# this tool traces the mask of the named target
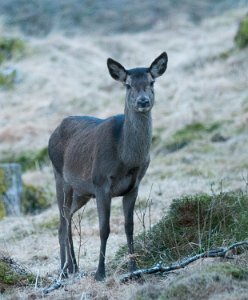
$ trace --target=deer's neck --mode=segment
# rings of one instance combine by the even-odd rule
[[[141,162],[148,159],[152,136],[152,125],[151,112],[141,113],[131,110],[126,107],[125,110],[125,119],[123,127],[120,149],[121,158],[123,162],[132,164],[133,165],[139,164]]]

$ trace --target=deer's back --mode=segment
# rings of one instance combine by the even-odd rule
[[[80,175],[80,177],[87,178],[91,176],[92,167],[95,159],[100,159],[104,156],[111,157],[116,151],[116,142],[120,137],[125,115],[118,115],[107,119],[101,119],[85,116],[74,116],[65,118],[52,134],[49,141],[49,155],[54,167],[59,174],[63,175],[63,170],[72,171],[76,175]]]

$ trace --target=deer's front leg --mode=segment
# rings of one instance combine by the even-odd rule
[[[105,276],[105,256],[107,240],[109,236],[110,230],[109,220],[110,218],[110,211],[111,199],[109,195],[102,189],[97,191],[96,196],[97,207],[99,220],[100,238],[101,243],[100,248],[99,262],[97,270],[95,276],[96,281],[100,281],[104,280]]]
[[[136,269],[136,262],[134,257],[133,256],[134,252],[133,239],[133,229],[134,225],[133,218],[134,207],[138,192],[138,188],[136,188],[129,193],[123,197],[123,208],[125,220],[125,230],[130,257],[129,262],[129,271],[132,272]]]

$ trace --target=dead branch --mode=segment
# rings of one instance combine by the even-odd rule
[[[161,273],[165,274],[185,267],[191,263],[197,260],[202,258],[215,257],[219,257],[232,258],[227,254],[232,250],[242,246],[248,246],[248,241],[243,241],[235,243],[227,247],[223,247],[206,251],[184,259],[178,262],[175,262],[167,266],[163,266],[161,262],[157,263],[154,267],[143,269],[139,269],[131,273],[124,274],[120,278],[120,283],[124,283],[130,280],[139,278],[142,274],[150,274]],[[43,294],[47,294],[53,291],[62,287],[66,284],[66,280],[62,280],[61,277],[48,287],[43,290]],[[83,277],[87,276],[83,273]]]
[[[233,244],[227,247],[223,247],[211,250],[206,251],[196,255],[184,259],[178,262],[175,262],[167,266],[163,266],[161,262],[150,268],[143,269],[139,269],[131,273],[129,273],[125,274],[120,277],[120,282],[123,283],[127,282],[129,280],[138,278],[143,274],[167,273],[176,270],[186,267],[186,266],[195,261],[202,258],[213,257],[221,257],[230,258],[232,257],[228,257],[228,252],[241,246],[248,246],[248,241],[242,241]]]
[[[43,291],[43,294],[47,294],[57,289],[58,289],[63,286],[62,281],[60,280],[55,281],[52,285],[51,285],[48,287],[44,289],[43,289],[42,293]]]

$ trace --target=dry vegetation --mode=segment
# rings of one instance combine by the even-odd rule
[[[15,297],[34,299],[41,296],[41,286],[45,278],[50,282],[58,277],[59,259],[59,248],[57,235],[58,213],[54,197],[54,186],[52,170],[46,159],[46,148],[49,135],[62,118],[69,115],[88,114],[103,118],[123,111],[124,89],[110,78],[107,72],[106,57],[113,57],[128,67],[149,65],[155,56],[166,50],[169,58],[168,71],[156,84],[156,104],[153,110],[154,133],[151,164],[142,183],[135,221],[136,232],[142,232],[159,221],[168,209],[172,199],[197,193],[215,194],[244,188],[248,172],[247,148],[248,144],[248,86],[248,49],[236,47],[234,40],[241,18],[247,13],[242,9],[234,8],[212,16],[206,15],[196,24],[185,13],[175,14],[167,20],[161,18],[152,26],[153,14],[149,19],[149,27],[140,24],[138,32],[117,27],[109,34],[92,30],[90,35],[72,28],[67,33],[56,28],[41,38],[24,34],[18,28],[10,27],[1,19],[0,35],[21,40],[24,46],[18,55],[4,59],[0,66],[0,71],[10,68],[16,72],[9,84],[0,86],[0,161],[20,161],[24,168],[23,180],[25,184],[41,186],[53,195],[52,206],[41,213],[17,218],[7,217],[0,221],[0,251],[22,264],[35,275],[39,274],[38,286],[18,287],[14,290]],[[92,278],[71,279],[66,286],[45,298],[68,299],[171,299],[246,299],[247,288],[247,252],[226,266],[219,258],[215,262],[211,259],[198,262],[185,270],[166,277],[153,277],[125,285],[120,285],[117,280],[117,273],[111,269],[110,276],[105,283],[94,282]],[[75,228],[74,235],[76,249],[81,245],[80,268],[89,274],[95,270],[97,264],[99,243],[96,205],[93,199],[85,209],[81,223],[82,231],[82,241]],[[116,252],[125,241],[121,203],[120,199],[114,199],[112,205],[111,230],[107,251],[107,262],[113,260]],[[149,196],[152,201],[151,208],[145,217],[145,225],[140,220],[140,216],[147,210],[146,201]],[[12,299],[13,293],[5,291],[0,298]],[[78,225],[77,215],[73,221]],[[205,295],[198,294],[205,289]],[[191,291],[187,286],[195,286]]]

